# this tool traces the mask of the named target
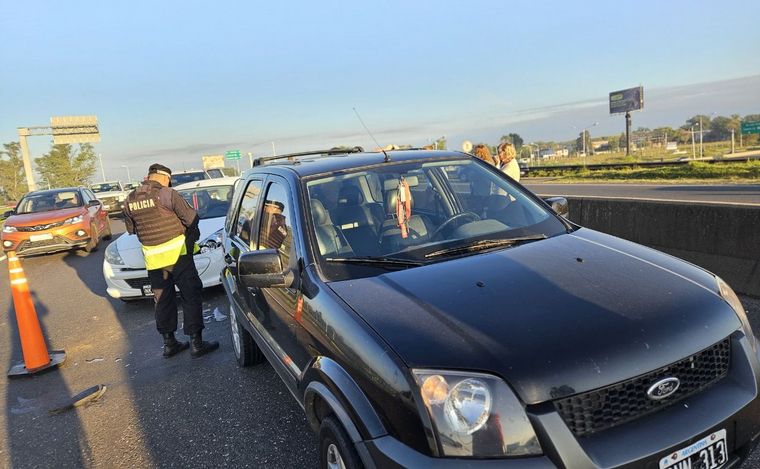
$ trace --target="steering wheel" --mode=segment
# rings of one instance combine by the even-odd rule
[[[430,235],[430,240],[434,239],[438,235],[445,229],[449,227],[454,223],[466,218],[470,221],[477,221],[481,219],[476,213],[470,211],[466,211],[454,215],[450,217],[446,220]]]

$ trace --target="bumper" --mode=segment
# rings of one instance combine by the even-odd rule
[[[479,459],[435,458],[419,453],[390,436],[357,443],[357,450],[368,467],[490,467],[540,468],[547,467],[610,468],[614,467],[659,469],[661,459],[689,446],[719,430],[726,429],[729,457],[723,469],[736,468],[760,442],[760,399],[758,395],[760,371],[760,358],[751,348],[742,333],[732,335],[732,357],[728,375],[706,390],[658,412],[589,436],[575,437],[551,405],[539,405],[528,409],[530,418],[542,445],[545,456],[539,457],[508,459]]]
[[[104,261],[103,266],[103,274],[106,282],[108,295],[114,298],[129,299],[152,298],[150,294],[144,294],[143,286],[150,286],[146,269],[126,269],[122,266],[112,265]],[[220,274],[224,264],[221,248],[211,252],[201,253],[194,256],[194,262],[198,271],[204,289],[221,284]]]
[[[115,200],[110,200],[106,199],[108,200],[101,201],[103,205],[103,210],[110,214],[119,213],[123,212],[124,202],[120,202]]]
[[[90,228],[82,223],[62,226],[51,230],[36,232],[23,232],[3,233],[0,237],[3,251],[16,251],[17,254],[22,256],[49,253],[80,248],[85,246],[90,240]]]

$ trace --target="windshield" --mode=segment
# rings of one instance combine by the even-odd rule
[[[539,239],[564,232],[566,227],[560,220],[499,172],[471,159],[390,164],[356,170],[352,173],[317,178],[307,182],[314,233],[320,253],[328,263],[349,258],[387,258],[426,261],[426,254],[446,248],[453,248],[484,239],[530,238]]]
[[[208,175],[204,172],[200,171],[198,172],[175,174],[171,175],[171,185],[176,186],[190,182],[193,182],[206,179],[209,179]]]
[[[63,209],[81,207],[82,203],[79,193],[75,191],[62,191],[58,192],[49,192],[34,194],[30,194],[24,197],[19,203],[16,212],[18,214],[36,213]]]
[[[180,193],[197,212],[200,219],[204,219],[221,217],[225,217],[227,213],[233,193],[234,186],[230,185],[224,185],[220,186],[214,186],[189,189],[180,191]]]
[[[122,190],[118,182],[107,182],[105,183],[95,184],[91,185],[92,191],[96,193],[116,191],[120,191]]]

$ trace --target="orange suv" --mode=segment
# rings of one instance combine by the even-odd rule
[[[89,252],[96,250],[101,238],[111,239],[111,230],[107,213],[90,189],[79,187],[36,191],[26,194],[20,201],[14,210],[7,212],[0,240],[4,251],[15,251],[19,255],[32,255],[81,248]]]

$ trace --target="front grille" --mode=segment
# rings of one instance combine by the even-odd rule
[[[579,437],[602,431],[623,423],[628,422],[678,402],[687,397],[705,389],[726,375],[729,367],[731,347],[729,338],[684,359],[646,374],[606,387],[555,401],[555,406],[560,415],[573,433]],[[673,376],[680,380],[680,385],[673,395],[659,401],[648,398],[647,392],[652,385],[662,379]]]
[[[16,248],[16,252],[20,253],[26,250],[55,246],[67,246],[72,244],[71,241],[64,237],[60,236],[55,236],[51,239],[37,241],[33,242],[29,240],[25,240],[19,243],[18,247]]]
[[[126,283],[132,288],[142,290],[142,287],[146,285],[150,286],[150,280],[146,277],[142,277],[144,278],[139,278],[125,279]]]
[[[17,226],[17,230],[21,232],[32,232],[41,231],[58,227],[63,225],[63,221],[58,221],[60,222],[55,222],[47,224],[36,225],[32,226]]]

